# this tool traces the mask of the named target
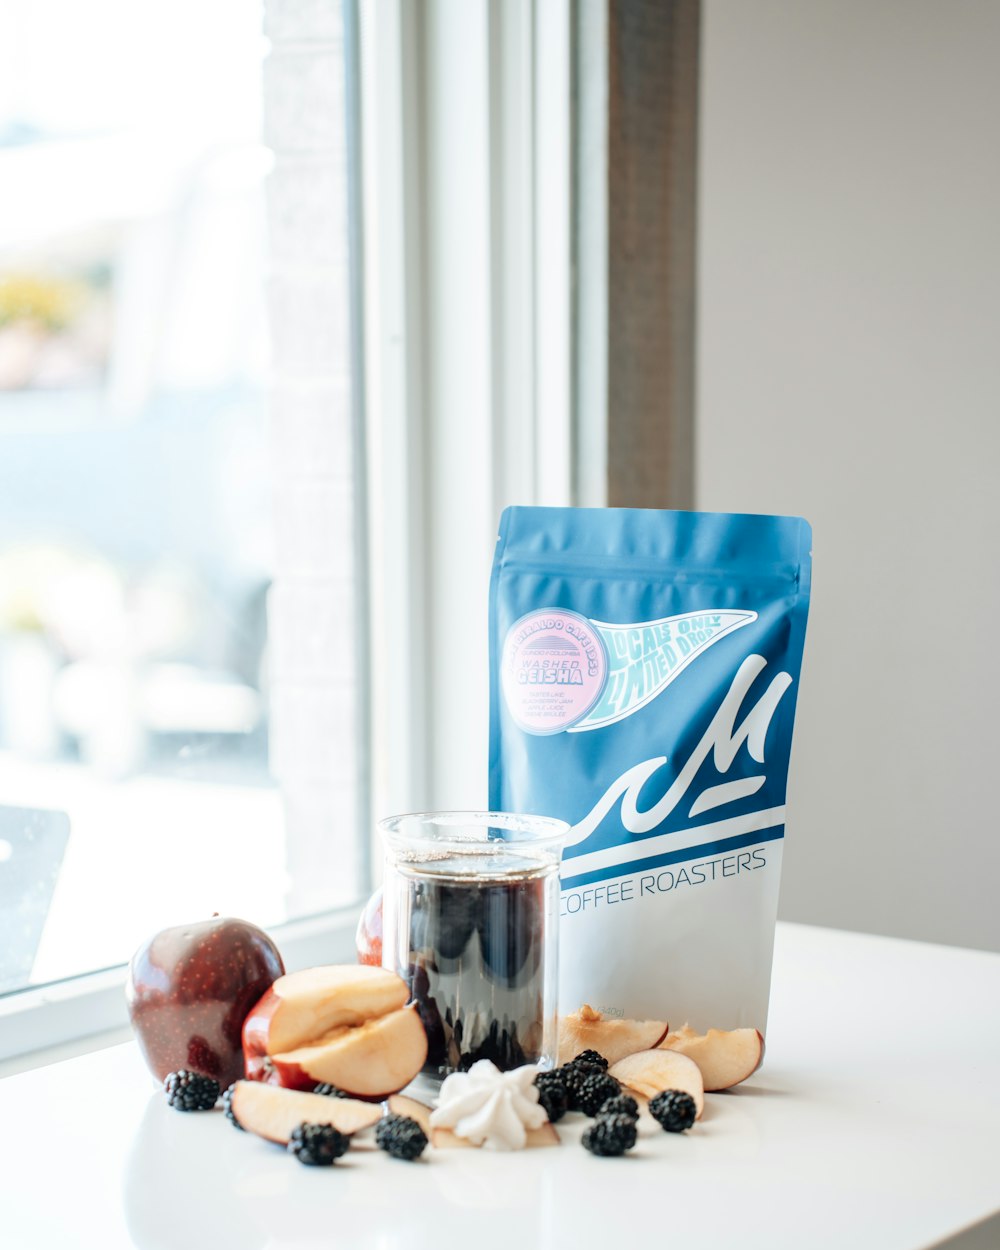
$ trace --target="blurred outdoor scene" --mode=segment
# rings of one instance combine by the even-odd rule
[[[237,861],[270,856],[281,829],[279,803],[267,770],[266,597],[271,559],[268,457],[263,386],[269,364],[264,303],[264,181],[270,158],[260,142],[260,69],[265,49],[258,6],[241,0],[91,0],[11,0],[0,8],[0,707],[0,870],[0,917],[0,992],[122,961],[135,932],[228,906],[230,898],[199,896],[199,873],[234,864],[231,904],[266,920],[280,919],[282,878],[240,884]],[[164,881],[163,920],[155,894],[135,886]]]

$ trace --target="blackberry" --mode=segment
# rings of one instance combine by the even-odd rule
[[[562,1118],[569,1109],[569,1095],[559,1070],[540,1072],[536,1077],[534,1083],[538,1091],[538,1103],[545,1109],[550,1122],[556,1122]]]
[[[637,1119],[639,1115],[639,1109],[637,1101],[632,1097],[624,1093],[619,1093],[604,1103],[600,1108],[598,1114],[602,1117],[617,1115],[625,1115]]]
[[[187,1069],[181,1069],[166,1076],[163,1085],[169,1105],[183,1111],[211,1110],[219,1098],[220,1088],[218,1081]]]
[[[410,1161],[417,1159],[428,1145],[427,1137],[420,1125],[413,1119],[399,1115],[388,1115],[378,1122],[376,1129],[376,1141],[378,1146],[394,1158]]]
[[[330,1166],[349,1149],[350,1137],[341,1133],[331,1125],[302,1123],[292,1131],[286,1150],[295,1155],[300,1163],[311,1166]]]
[[[655,1096],[649,1103],[649,1111],[666,1132],[682,1132],[691,1128],[696,1118],[696,1105],[692,1096],[686,1092],[675,1090],[666,1090]]]
[[[609,1064],[608,1060],[598,1052],[592,1049],[585,1049],[570,1061],[574,1064],[585,1064],[592,1065],[599,1068],[604,1071],[607,1071]]]
[[[599,1067],[585,1063],[579,1064],[572,1062],[555,1071],[568,1094],[568,1110],[573,1111],[578,1110],[578,1092],[583,1083],[591,1076],[602,1076],[606,1075]]]
[[[312,1093],[330,1097],[345,1099],[351,1097],[346,1092],[331,1084],[327,1083],[320,1083],[314,1087]]]
[[[228,1087],[222,1096],[222,1105],[225,1116],[233,1126],[242,1131],[244,1126],[239,1122],[232,1107],[232,1101],[235,1090],[235,1083]]]
[[[593,1071],[587,1073],[583,1080],[576,1085],[574,1092],[577,1109],[589,1116],[596,1116],[606,1102],[618,1096],[621,1087],[614,1078],[602,1071]]]
[[[636,1121],[632,1117],[625,1115],[605,1116],[601,1115],[583,1134],[582,1143],[585,1149],[598,1156],[620,1156],[635,1145],[637,1133]]]

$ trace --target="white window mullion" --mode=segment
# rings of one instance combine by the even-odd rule
[[[267,0],[266,29],[273,46],[264,73],[264,129],[275,159],[268,190],[268,223],[271,242],[269,296],[273,344],[273,401],[275,572],[268,605],[272,715],[270,734],[271,771],[281,787],[286,817],[286,861],[289,914],[308,914],[357,899],[364,887],[358,822],[360,754],[367,749],[357,730],[367,683],[359,672],[358,585],[366,570],[358,568],[356,534],[359,517],[351,387],[351,277],[348,252],[347,141],[343,5],[337,0],[304,6],[284,0]],[[290,459],[285,450],[304,438],[314,455]]]
[[[427,656],[432,701],[430,773],[430,795],[433,806],[473,807],[485,801],[487,763],[485,594],[496,522],[492,498],[492,328],[490,214],[489,11],[487,0],[431,0],[423,6],[425,223],[426,402],[429,415],[427,500],[431,620]]]
[[[537,498],[529,502],[563,507],[573,500],[572,304],[573,300],[572,248],[572,37],[570,0],[536,0],[534,33],[535,115],[534,119],[535,281],[535,317]]]
[[[497,516],[506,505],[538,498],[537,461],[535,253],[535,124],[534,0],[515,0],[491,5],[490,108],[493,377],[492,413],[493,469],[492,505]]]
[[[497,515],[509,503],[569,504],[573,496],[572,381],[572,320],[571,33],[569,0],[493,0],[490,62],[493,246],[492,291],[494,314],[493,364],[494,510]]]
[[[499,511],[509,503],[571,502],[570,0],[430,0],[418,6],[403,0],[385,0],[364,12],[367,193],[369,280],[369,389],[372,461],[373,534],[380,533],[372,563],[380,588],[374,619],[377,689],[376,732],[381,758],[375,804],[380,810],[482,804],[486,797],[488,718],[487,589]]]
[[[608,297],[608,5],[587,0],[580,14],[576,34],[576,101],[574,145],[575,348],[574,377],[576,502],[582,506],[602,507],[607,505],[609,414],[607,321]]]
[[[362,161],[364,194],[366,363],[372,679],[372,799],[376,814],[429,804],[428,674],[425,659],[428,627],[424,372],[422,147],[417,6],[397,0],[361,5]]]

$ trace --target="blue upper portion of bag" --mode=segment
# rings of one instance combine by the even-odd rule
[[[502,565],[523,556],[550,555],[556,564],[563,555],[614,562],[630,559],[661,561],[672,567],[688,565],[695,569],[717,567],[755,574],[773,568],[796,578],[801,567],[807,580],[812,529],[802,518],[752,514],[734,514],[643,509],[524,507],[508,507],[501,516],[496,560]]]
[[[585,835],[567,850],[565,873],[574,857],[626,843],[638,858],[645,839],[783,806],[809,595],[811,530],[802,518],[645,510],[513,507],[503,513],[491,582],[490,638],[491,672],[490,807],[566,818]],[[576,703],[549,728],[539,728],[531,698],[560,698],[560,692],[535,693],[544,676],[526,671],[528,663],[557,664],[558,647],[570,657],[588,621],[601,651],[592,680],[603,688],[574,695],[593,700],[581,715]],[[571,642],[545,633],[543,613],[556,611],[561,622],[586,617]]]

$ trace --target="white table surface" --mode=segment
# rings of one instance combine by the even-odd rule
[[[322,1248],[518,1250],[656,1245],[778,1250],[919,1250],[1000,1212],[1000,956],[785,924],[778,932],[766,1066],[735,1092],[709,1096],[704,1120],[687,1136],[650,1133],[626,1159],[593,1159],[578,1144],[579,1128],[564,1128],[562,1147],[503,1156],[474,1150],[441,1152],[414,1166],[359,1147],[332,1169],[305,1169],[280,1149],[232,1128],[219,1112],[186,1115],[167,1108],[131,1043],[0,1081],[0,1245],[5,1250],[153,1250],[318,1250]],[[1000,1245],[1000,1221],[978,1231],[975,1245]]]

